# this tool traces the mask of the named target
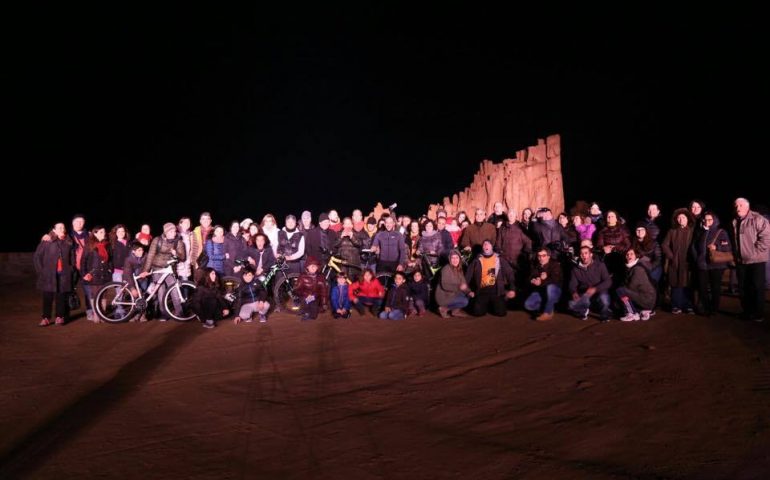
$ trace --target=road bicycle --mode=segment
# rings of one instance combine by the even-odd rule
[[[140,314],[146,311],[151,301],[158,300],[160,288],[170,276],[175,283],[166,286],[165,292],[160,302],[161,313],[177,321],[189,321],[197,316],[192,312],[189,300],[196,287],[194,283],[187,281],[180,281],[175,272],[174,266],[180,261],[176,256],[167,262],[166,267],[152,270],[149,274],[160,275],[156,280],[152,281],[145,291],[137,290],[134,286],[141,277],[133,274],[133,282],[111,282],[105,285],[97,292],[94,302],[97,315],[103,320],[110,323],[118,323],[126,321],[138,313]]]

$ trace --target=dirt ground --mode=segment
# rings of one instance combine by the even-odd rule
[[[305,323],[289,315],[274,315],[266,325],[224,323],[210,331],[196,323],[150,322],[145,324],[95,325],[80,318],[63,327],[36,327],[40,300],[28,277],[4,282],[0,294],[0,478],[295,479],[314,478],[384,479],[507,478],[538,479],[644,479],[648,478],[743,479],[770,477],[770,326],[723,315],[708,318],[660,313],[648,322],[602,324],[559,315],[549,323],[532,322],[523,312],[512,312],[505,318],[442,319],[434,315],[397,322],[355,316],[348,320],[321,319]],[[736,299],[726,298],[726,312],[738,312]]]

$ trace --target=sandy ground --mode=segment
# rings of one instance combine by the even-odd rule
[[[462,479],[770,478],[770,373],[768,324],[742,322],[730,314],[708,318],[660,313],[649,322],[601,324],[560,315],[548,323],[533,323],[523,312],[511,312],[506,318],[442,319],[433,315],[393,323],[368,317],[300,323],[296,317],[275,315],[268,324],[233,325],[230,321],[208,331],[197,323],[151,322],[144,324],[94,325],[80,318],[64,327],[37,328],[39,297],[28,277],[4,282],[0,298],[2,329],[0,336],[0,478],[159,478],[206,479],[239,478]],[[725,310],[737,313],[736,299],[726,299]]]

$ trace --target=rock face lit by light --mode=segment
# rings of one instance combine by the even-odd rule
[[[519,212],[528,207],[534,208],[547,207],[556,212],[564,211],[564,193],[561,166],[561,154],[560,135],[556,134],[543,139],[538,139],[538,144],[516,152],[515,158],[505,160],[496,164],[489,160],[483,161],[470,186],[451,197],[445,197],[441,205],[437,204],[429,205],[428,216],[435,219],[437,210],[442,206],[451,217],[460,211],[471,211],[478,207],[485,208],[488,213],[492,211],[495,202],[502,202],[506,210],[512,208]]]

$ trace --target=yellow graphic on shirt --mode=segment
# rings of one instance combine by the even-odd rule
[[[487,287],[494,286],[496,279],[496,273],[495,269],[496,263],[496,259],[495,254],[487,258],[482,256],[481,258],[482,270],[481,287]]]

